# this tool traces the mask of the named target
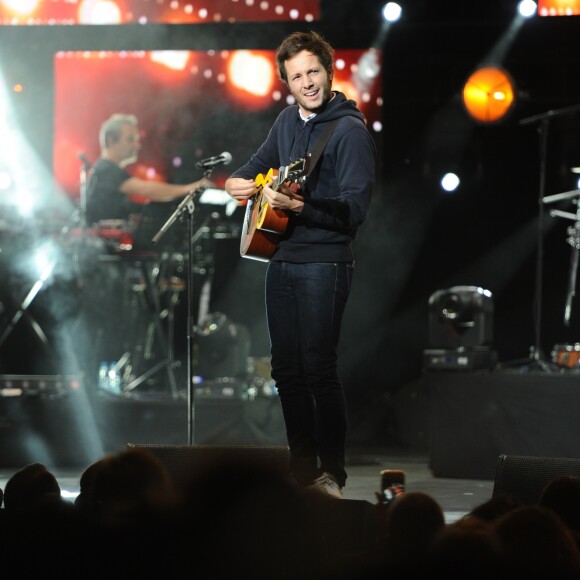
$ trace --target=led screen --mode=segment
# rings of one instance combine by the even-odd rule
[[[201,176],[194,163],[200,159],[227,151],[234,157],[230,168],[221,168],[222,173],[242,164],[261,142],[278,113],[292,101],[286,87],[278,78],[274,63],[274,50],[237,50],[230,51],[60,52],[55,57],[54,177],[61,188],[73,199],[79,196],[79,170],[81,153],[92,163],[99,155],[98,133],[101,123],[113,113],[131,113],[138,117],[142,135],[142,146],[137,163],[127,167],[130,171],[142,177],[186,183]],[[335,59],[336,71],[333,86],[355,100],[367,117],[369,128],[374,132],[381,131],[380,53],[372,50],[337,50]],[[219,182],[223,175],[216,171],[213,178]]]
[[[179,24],[213,22],[259,21],[313,21],[319,19],[319,0],[276,0],[276,2],[249,2],[238,0],[156,0],[155,2],[147,0],[81,0],[75,3],[68,0],[0,0],[0,25],[37,25],[118,24],[143,24],[162,23]]]
[[[568,16],[580,14],[580,0],[538,0],[538,14],[541,16]]]

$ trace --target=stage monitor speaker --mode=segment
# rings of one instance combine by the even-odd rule
[[[492,496],[495,497],[503,493],[507,493],[515,499],[525,504],[537,504],[546,485],[556,478],[562,476],[580,476],[580,459],[574,458],[566,458],[544,457],[509,455],[500,455],[497,463],[496,476]]]
[[[185,445],[143,444],[127,443],[128,448],[141,448],[149,451],[158,458],[168,471],[178,489],[184,487],[199,473],[217,464],[228,461],[240,465],[263,465],[284,475],[289,474],[289,451],[287,446],[267,445],[263,446],[257,445]]]
[[[310,507],[313,518],[312,524],[316,529],[323,548],[335,558],[342,557],[346,554],[362,554],[372,545],[376,543],[379,531],[379,521],[377,517],[376,506],[367,500],[342,499],[338,501],[318,501],[314,496]]]

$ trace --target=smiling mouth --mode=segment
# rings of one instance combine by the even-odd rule
[[[317,89],[316,91],[312,91],[305,93],[305,97],[310,98],[316,97],[317,96],[319,91]]]

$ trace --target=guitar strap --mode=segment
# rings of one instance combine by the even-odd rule
[[[314,170],[327,143],[340,119],[335,119],[329,123],[323,132],[318,138],[310,152],[310,165],[307,180],[312,176]]]

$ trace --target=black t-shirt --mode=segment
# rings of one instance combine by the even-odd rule
[[[86,217],[86,223],[90,226],[95,224],[102,220],[128,220],[130,215],[138,212],[138,206],[130,201],[126,195],[120,191],[121,184],[131,177],[128,172],[108,160],[100,158],[94,165],[91,171],[87,188]]]

